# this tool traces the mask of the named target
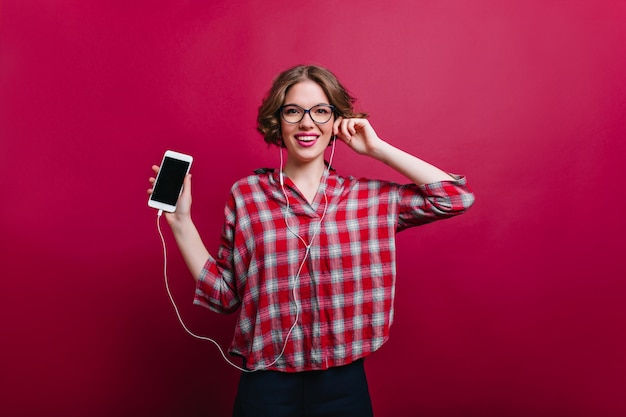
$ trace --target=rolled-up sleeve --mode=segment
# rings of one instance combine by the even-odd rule
[[[464,176],[449,174],[455,179],[420,185],[410,184],[400,186],[399,193],[397,232],[412,227],[455,216],[465,213],[473,204],[475,199],[474,193],[470,189]]]
[[[235,219],[235,213],[232,206],[233,202],[231,198],[225,210],[225,222],[221,238],[221,242],[216,259],[210,255],[205,264],[196,285],[194,304],[200,305],[219,313],[230,313],[236,310],[239,306],[241,302],[237,289],[235,271],[233,259],[234,247]]]

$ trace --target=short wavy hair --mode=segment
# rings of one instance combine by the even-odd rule
[[[281,124],[279,111],[284,102],[287,93],[292,86],[302,81],[311,80],[320,86],[329,100],[329,104],[335,107],[334,116],[346,118],[367,118],[367,113],[355,113],[353,106],[355,99],[343,86],[332,72],[322,67],[311,65],[301,65],[288,69],[277,76],[258,110],[257,129],[263,136],[266,143],[272,145],[282,146]]]

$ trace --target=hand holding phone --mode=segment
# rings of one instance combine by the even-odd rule
[[[156,178],[153,185],[153,190],[149,197],[148,204],[150,207],[169,212],[175,212],[177,204],[178,198],[182,192],[184,180],[190,169],[193,159],[190,155],[168,150],[165,153]]]

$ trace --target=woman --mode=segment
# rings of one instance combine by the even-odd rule
[[[225,211],[225,222],[219,251],[214,258],[206,249],[191,218],[191,179],[188,175],[176,212],[165,215],[190,270],[197,282],[195,302],[221,313],[240,312],[229,354],[243,358],[243,369],[233,416],[368,416],[372,411],[362,359],[376,350],[387,340],[392,319],[395,276],[395,234],[401,230],[463,213],[472,205],[474,198],[463,177],[454,176],[393,146],[379,137],[364,115],[353,112],[353,99],[330,71],[316,66],[298,66],[279,74],[259,109],[258,129],[268,143],[279,147],[280,169],[258,171],[234,184]],[[404,185],[382,181],[339,176],[330,166],[337,141],[359,154],[384,163],[405,176],[411,183]],[[325,163],[325,152],[330,147],[330,162]]]

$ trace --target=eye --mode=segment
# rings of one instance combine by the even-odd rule
[[[329,108],[325,106],[318,106],[320,107],[316,107],[314,110],[315,113],[321,115],[326,115],[330,114],[330,108]]]
[[[287,106],[283,108],[283,114],[288,115],[297,115],[302,113],[301,109],[295,106]]]

